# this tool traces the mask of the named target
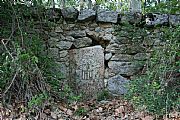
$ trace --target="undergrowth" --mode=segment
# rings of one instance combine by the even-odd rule
[[[158,47],[154,47],[153,50],[154,50],[151,55],[151,58],[147,61],[146,66],[146,73],[142,75],[137,76],[136,78],[132,80],[128,86],[129,87],[129,91],[126,96],[126,99],[130,100],[139,110],[147,110],[151,113],[156,113],[154,114],[159,115],[168,114],[170,111],[175,110],[179,111],[180,109],[179,102],[180,104],[180,80],[178,75],[180,71],[180,63],[179,59],[180,53],[179,51],[180,45],[179,37],[180,39],[180,26],[176,27],[163,27],[159,29],[162,31],[162,36],[161,40],[167,43],[163,45]]]

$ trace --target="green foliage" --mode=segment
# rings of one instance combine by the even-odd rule
[[[146,12],[153,12],[158,13],[156,12],[160,13],[169,14],[167,13],[172,14],[179,14],[180,12],[180,8],[179,10],[180,4],[179,0],[170,0],[172,1],[162,2],[160,3],[155,6],[150,6],[146,8]]]
[[[47,93],[44,93],[40,94],[33,96],[29,102],[28,103],[28,108],[31,109],[35,108],[36,107],[41,107],[44,102],[48,100],[48,94]]]
[[[75,111],[75,114],[81,116],[85,115],[88,111],[86,111],[88,110],[83,107],[81,107]]]
[[[178,91],[179,91],[180,82],[178,78],[174,77],[174,74],[178,73],[179,69],[179,62],[175,58],[179,56],[179,49],[180,45],[179,40],[180,36],[179,31],[180,33],[180,27],[173,28],[169,27],[171,28],[160,28],[163,34],[162,38],[163,42],[167,42],[164,46],[160,46],[156,48],[154,48],[154,52],[152,54],[151,58],[148,60],[146,65],[147,69],[146,73],[143,75],[138,76],[138,77],[131,81],[128,87],[129,87],[129,91],[127,95],[126,94],[126,98],[136,105],[136,106],[140,108],[147,109],[149,112],[154,113],[160,115],[164,114],[174,109],[179,109],[179,99],[180,95]]]
[[[109,94],[108,90],[104,90],[97,95],[97,99],[98,101],[105,100],[109,99],[110,98],[110,94]]]

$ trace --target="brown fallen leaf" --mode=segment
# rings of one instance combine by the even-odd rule
[[[51,112],[51,116],[53,119],[57,119],[57,114],[56,114],[53,112]]]
[[[50,115],[51,114],[51,110],[49,109],[45,109],[44,112],[45,114]]]
[[[70,115],[74,115],[73,114],[72,110],[68,109],[67,108],[66,114],[72,116]]]
[[[103,108],[101,107],[99,107],[96,111],[96,112],[100,113],[98,112],[103,112]]]
[[[144,116],[146,117],[140,119],[144,120],[153,120],[155,118],[152,116]]]
[[[66,112],[67,110],[67,108],[63,106],[60,105],[59,108],[61,111]]]

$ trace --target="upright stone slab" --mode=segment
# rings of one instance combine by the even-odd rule
[[[78,94],[82,93],[84,99],[96,98],[97,94],[101,92],[101,91],[104,87],[104,81],[103,83],[104,75],[104,49],[100,46],[95,46],[91,47],[86,47],[86,48],[70,50],[69,52],[70,58],[70,83],[74,83],[75,91],[76,89]]]

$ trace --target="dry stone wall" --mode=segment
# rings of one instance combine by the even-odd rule
[[[85,98],[89,98],[96,97],[97,94],[101,92],[104,88],[108,89],[111,94],[119,95],[127,93],[127,90],[125,86],[132,78],[138,74],[143,72],[145,68],[145,62],[150,56],[151,50],[155,47],[161,46],[165,44],[161,38],[161,32],[159,27],[153,27],[156,26],[171,25],[175,26],[180,24],[180,15],[154,14],[149,14],[143,15],[139,13],[128,13],[125,15],[121,15],[116,12],[112,11],[106,11],[104,10],[96,12],[90,9],[83,10],[80,12],[73,8],[66,8],[68,9],[61,10],[63,19],[60,23],[57,22],[56,25],[49,34],[49,38],[48,42],[50,47],[48,50],[50,55],[54,58],[57,63],[57,70],[63,74],[62,80],[68,83],[78,93],[82,93]]]

